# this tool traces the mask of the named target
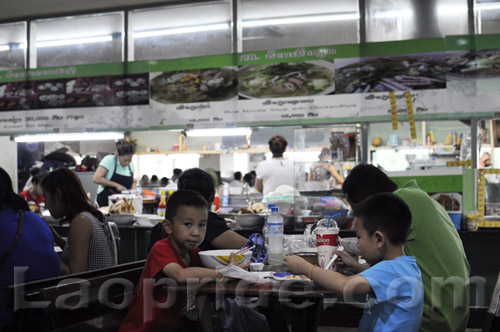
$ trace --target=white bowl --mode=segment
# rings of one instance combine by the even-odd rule
[[[359,254],[357,246],[357,241],[359,240],[355,237],[341,238],[339,236],[338,241],[338,243],[339,245],[344,247],[344,249],[347,253],[354,254]]]
[[[133,214],[127,213],[125,214],[110,214],[108,218],[108,221],[114,222],[119,225],[129,225],[133,224],[135,220],[135,215]]]
[[[228,265],[230,261],[230,255],[232,252],[236,252],[241,249],[227,249],[225,250],[213,250],[203,251],[199,252],[200,257],[202,262],[206,268],[217,269],[221,269]],[[237,255],[236,258],[237,265],[242,265],[250,263],[250,260],[252,255],[252,251],[248,251],[240,255]]]

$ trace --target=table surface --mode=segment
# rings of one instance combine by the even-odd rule
[[[342,295],[326,289],[312,281],[306,280],[292,280],[278,281],[271,279],[269,283],[254,283],[239,279],[206,282],[198,282],[179,284],[175,285],[174,291],[183,294],[195,292],[199,295],[208,295],[213,298],[228,297],[242,298],[247,301],[253,298],[254,304],[266,317],[271,331],[288,331],[288,324],[290,323],[293,332],[300,331],[316,332],[320,314],[323,309],[323,302],[324,298],[333,299],[337,302],[345,305]],[[272,266],[266,265],[264,270],[282,272],[285,266]],[[285,320],[284,310],[291,311],[291,322]],[[173,290],[168,286],[164,286],[168,289]]]

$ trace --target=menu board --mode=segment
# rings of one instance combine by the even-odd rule
[[[126,64],[121,63],[58,67],[27,70],[17,70],[0,72],[0,129],[3,134],[16,132],[45,131],[90,131],[101,129],[145,128],[149,127],[149,75],[147,62],[139,62]]]
[[[249,52],[177,59],[61,67],[0,72],[0,133],[40,131],[67,131],[150,128],[155,129],[206,127],[225,127],[254,125],[342,123],[377,120],[390,121],[392,109],[402,121],[407,118],[409,95],[416,119],[489,115],[495,112],[500,88],[500,39],[498,35],[478,35],[373,43],[334,45]],[[391,107],[390,93],[394,93],[395,110]]]

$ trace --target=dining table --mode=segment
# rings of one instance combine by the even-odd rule
[[[355,300],[349,298],[349,303],[345,301],[342,295],[324,288],[308,278],[277,281],[269,277],[273,272],[285,272],[285,266],[272,266],[266,265],[261,274],[266,276],[269,281],[263,281],[257,282],[231,278],[203,283],[204,282],[196,281],[164,287],[168,288],[175,287],[174,291],[185,296],[186,294],[207,295],[212,299],[212,303],[216,303],[226,297],[233,298],[255,308],[261,313],[265,315],[271,331],[289,331],[290,324],[292,332],[316,332],[320,321],[324,300],[327,299],[329,307],[333,305],[333,309],[345,310],[346,307],[357,306],[357,313],[364,302],[358,300],[364,297],[357,296]],[[260,272],[253,272],[257,276]],[[336,315],[343,315],[337,311]]]

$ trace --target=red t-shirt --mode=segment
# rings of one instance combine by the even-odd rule
[[[22,191],[19,195],[23,198],[28,202],[32,202],[31,201],[35,203],[38,209],[39,209],[39,204],[43,202],[44,203],[45,203],[45,199],[44,199],[43,195],[41,195],[36,199],[33,198],[31,194],[29,188],[28,190]]]
[[[180,327],[182,323],[181,317],[183,309],[186,303],[185,296],[181,298],[180,294],[176,294],[175,301],[169,308],[160,308],[158,304],[164,304],[167,300],[167,291],[163,289],[162,284],[158,285],[151,290],[150,286],[155,283],[155,277],[168,263],[177,263],[184,268],[188,268],[175,249],[171,245],[170,238],[166,238],[155,243],[148,256],[145,266],[135,290],[127,315],[122,323],[118,332],[139,331],[177,331]],[[192,266],[204,267],[198,253],[200,249],[195,249],[190,252]],[[144,288],[144,282],[148,279],[149,280]]]

